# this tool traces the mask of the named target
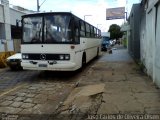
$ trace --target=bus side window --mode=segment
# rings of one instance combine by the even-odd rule
[[[89,27],[91,28],[91,37],[95,38],[94,37],[94,27],[93,26]]]
[[[82,21],[80,21],[80,35],[81,37],[85,37],[85,23]]]
[[[101,36],[101,32],[102,31],[98,30],[98,35],[99,39]]]
[[[73,28],[74,34],[74,40],[76,44],[79,44],[80,42],[80,37],[79,32],[80,34],[79,29],[79,20],[76,18],[74,18],[74,30]]]
[[[86,24],[86,37],[90,37],[91,36],[90,33],[90,25],[86,23],[85,26]]]
[[[97,37],[97,28],[94,27],[94,37]]]
[[[79,30],[77,26],[75,29],[75,43],[80,43],[79,38]]]

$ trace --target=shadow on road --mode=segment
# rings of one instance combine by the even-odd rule
[[[64,81],[72,82],[72,80],[76,80],[75,78],[77,77],[78,79],[78,76],[81,76],[85,75],[88,70],[91,66],[95,64],[95,62],[96,62],[103,56],[99,56],[99,57],[92,60],[88,63],[86,64],[84,68],[74,71],[41,71],[39,75],[38,74],[38,79],[36,79],[36,81],[39,80],[43,80],[43,81],[47,80],[52,81],[62,81],[66,82]]]

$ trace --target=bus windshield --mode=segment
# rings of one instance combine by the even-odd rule
[[[35,43],[40,42],[38,43],[42,42],[42,17],[27,17],[29,18],[24,18],[23,21],[23,42],[26,43],[31,43],[29,42]]]
[[[42,17],[37,16],[35,17],[25,17],[23,20],[23,38],[22,42],[25,43],[33,43],[31,44],[38,43],[72,43],[73,41],[71,37],[71,28],[70,19],[71,17],[67,15],[56,15],[52,14],[50,15],[46,15]]]

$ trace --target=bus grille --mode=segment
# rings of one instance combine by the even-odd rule
[[[59,56],[64,56],[64,59],[62,60],[69,60],[70,59],[70,55],[68,54],[43,54],[45,53],[41,54],[33,54],[23,53],[22,55],[22,59],[29,60],[61,60],[61,57]],[[69,56],[68,59],[65,59],[65,56]]]

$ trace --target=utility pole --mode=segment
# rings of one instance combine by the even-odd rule
[[[39,0],[37,0],[37,11],[38,13],[40,8],[39,4]]]
[[[39,5],[39,0],[37,0],[37,12],[41,11],[40,10],[40,8],[44,3],[45,2],[47,1],[45,0],[40,4],[42,5]]]
[[[128,16],[128,0],[126,0],[126,13],[125,11],[126,20],[127,22]]]

